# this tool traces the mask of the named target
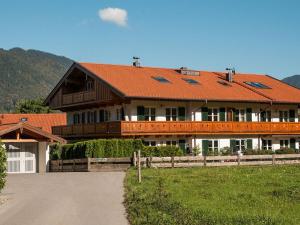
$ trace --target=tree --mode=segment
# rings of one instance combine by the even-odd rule
[[[4,146],[0,141],[0,192],[4,187],[5,183],[6,179],[5,181],[6,173],[6,155]]]
[[[33,113],[49,113],[53,112],[49,107],[44,105],[43,103],[43,99],[42,98],[38,98],[36,99],[23,99],[18,101],[16,105],[15,113],[26,113],[24,114]]]

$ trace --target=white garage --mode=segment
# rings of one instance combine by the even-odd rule
[[[30,125],[25,122],[23,122],[16,124],[0,125],[0,135],[2,144],[4,144],[7,152],[7,173],[42,173],[48,171],[49,151],[49,146],[52,142],[56,142],[65,143],[65,140],[57,136],[53,135],[38,128]]]

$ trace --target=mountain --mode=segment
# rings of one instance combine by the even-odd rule
[[[292,75],[294,76],[287,77],[281,80],[284,82],[290,85],[294,86],[298,88],[300,88],[300,75]]]
[[[44,97],[48,94],[70,66],[73,61],[65,57],[59,56],[44,52],[35,50],[26,50],[19,48],[15,48],[8,50],[0,49],[0,112],[9,112],[13,111],[15,104],[19,99],[30,98]]]

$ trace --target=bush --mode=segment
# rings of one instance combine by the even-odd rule
[[[200,148],[201,147],[197,146],[193,148],[192,151],[192,152],[194,156],[198,156],[200,153]]]
[[[169,145],[171,146],[144,146],[141,152],[141,156],[144,157],[151,157],[149,156],[157,157],[161,157],[176,156],[180,156],[184,155],[183,150],[177,146],[173,146]]]
[[[141,150],[143,149],[143,145],[141,140],[123,139],[98,139],[96,140],[92,140],[79,142],[71,144],[59,145],[55,145],[51,146],[50,157],[51,160],[60,159],[68,159],[85,158],[89,157],[90,158],[99,158],[122,157],[132,157],[134,151]]]
[[[6,181],[5,179],[6,175],[6,154],[5,149],[1,143],[0,141],[0,192],[3,189]]]
[[[247,149],[242,153],[245,155],[268,155],[273,154],[275,153],[271,150],[267,150],[255,149]]]
[[[283,148],[276,150],[275,153],[278,154],[292,154],[297,153],[295,149],[289,148]]]
[[[232,149],[229,147],[224,147],[220,149],[220,155],[225,156],[232,155],[233,153]]]

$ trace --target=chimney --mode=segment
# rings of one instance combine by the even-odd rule
[[[233,77],[235,74],[235,68],[226,68],[226,71],[228,71],[226,74],[226,80],[229,82],[233,82]]]
[[[133,66],[136,67],[140,67],[140,64],[139,59],[141,58],[137,57],[133,57]]]

